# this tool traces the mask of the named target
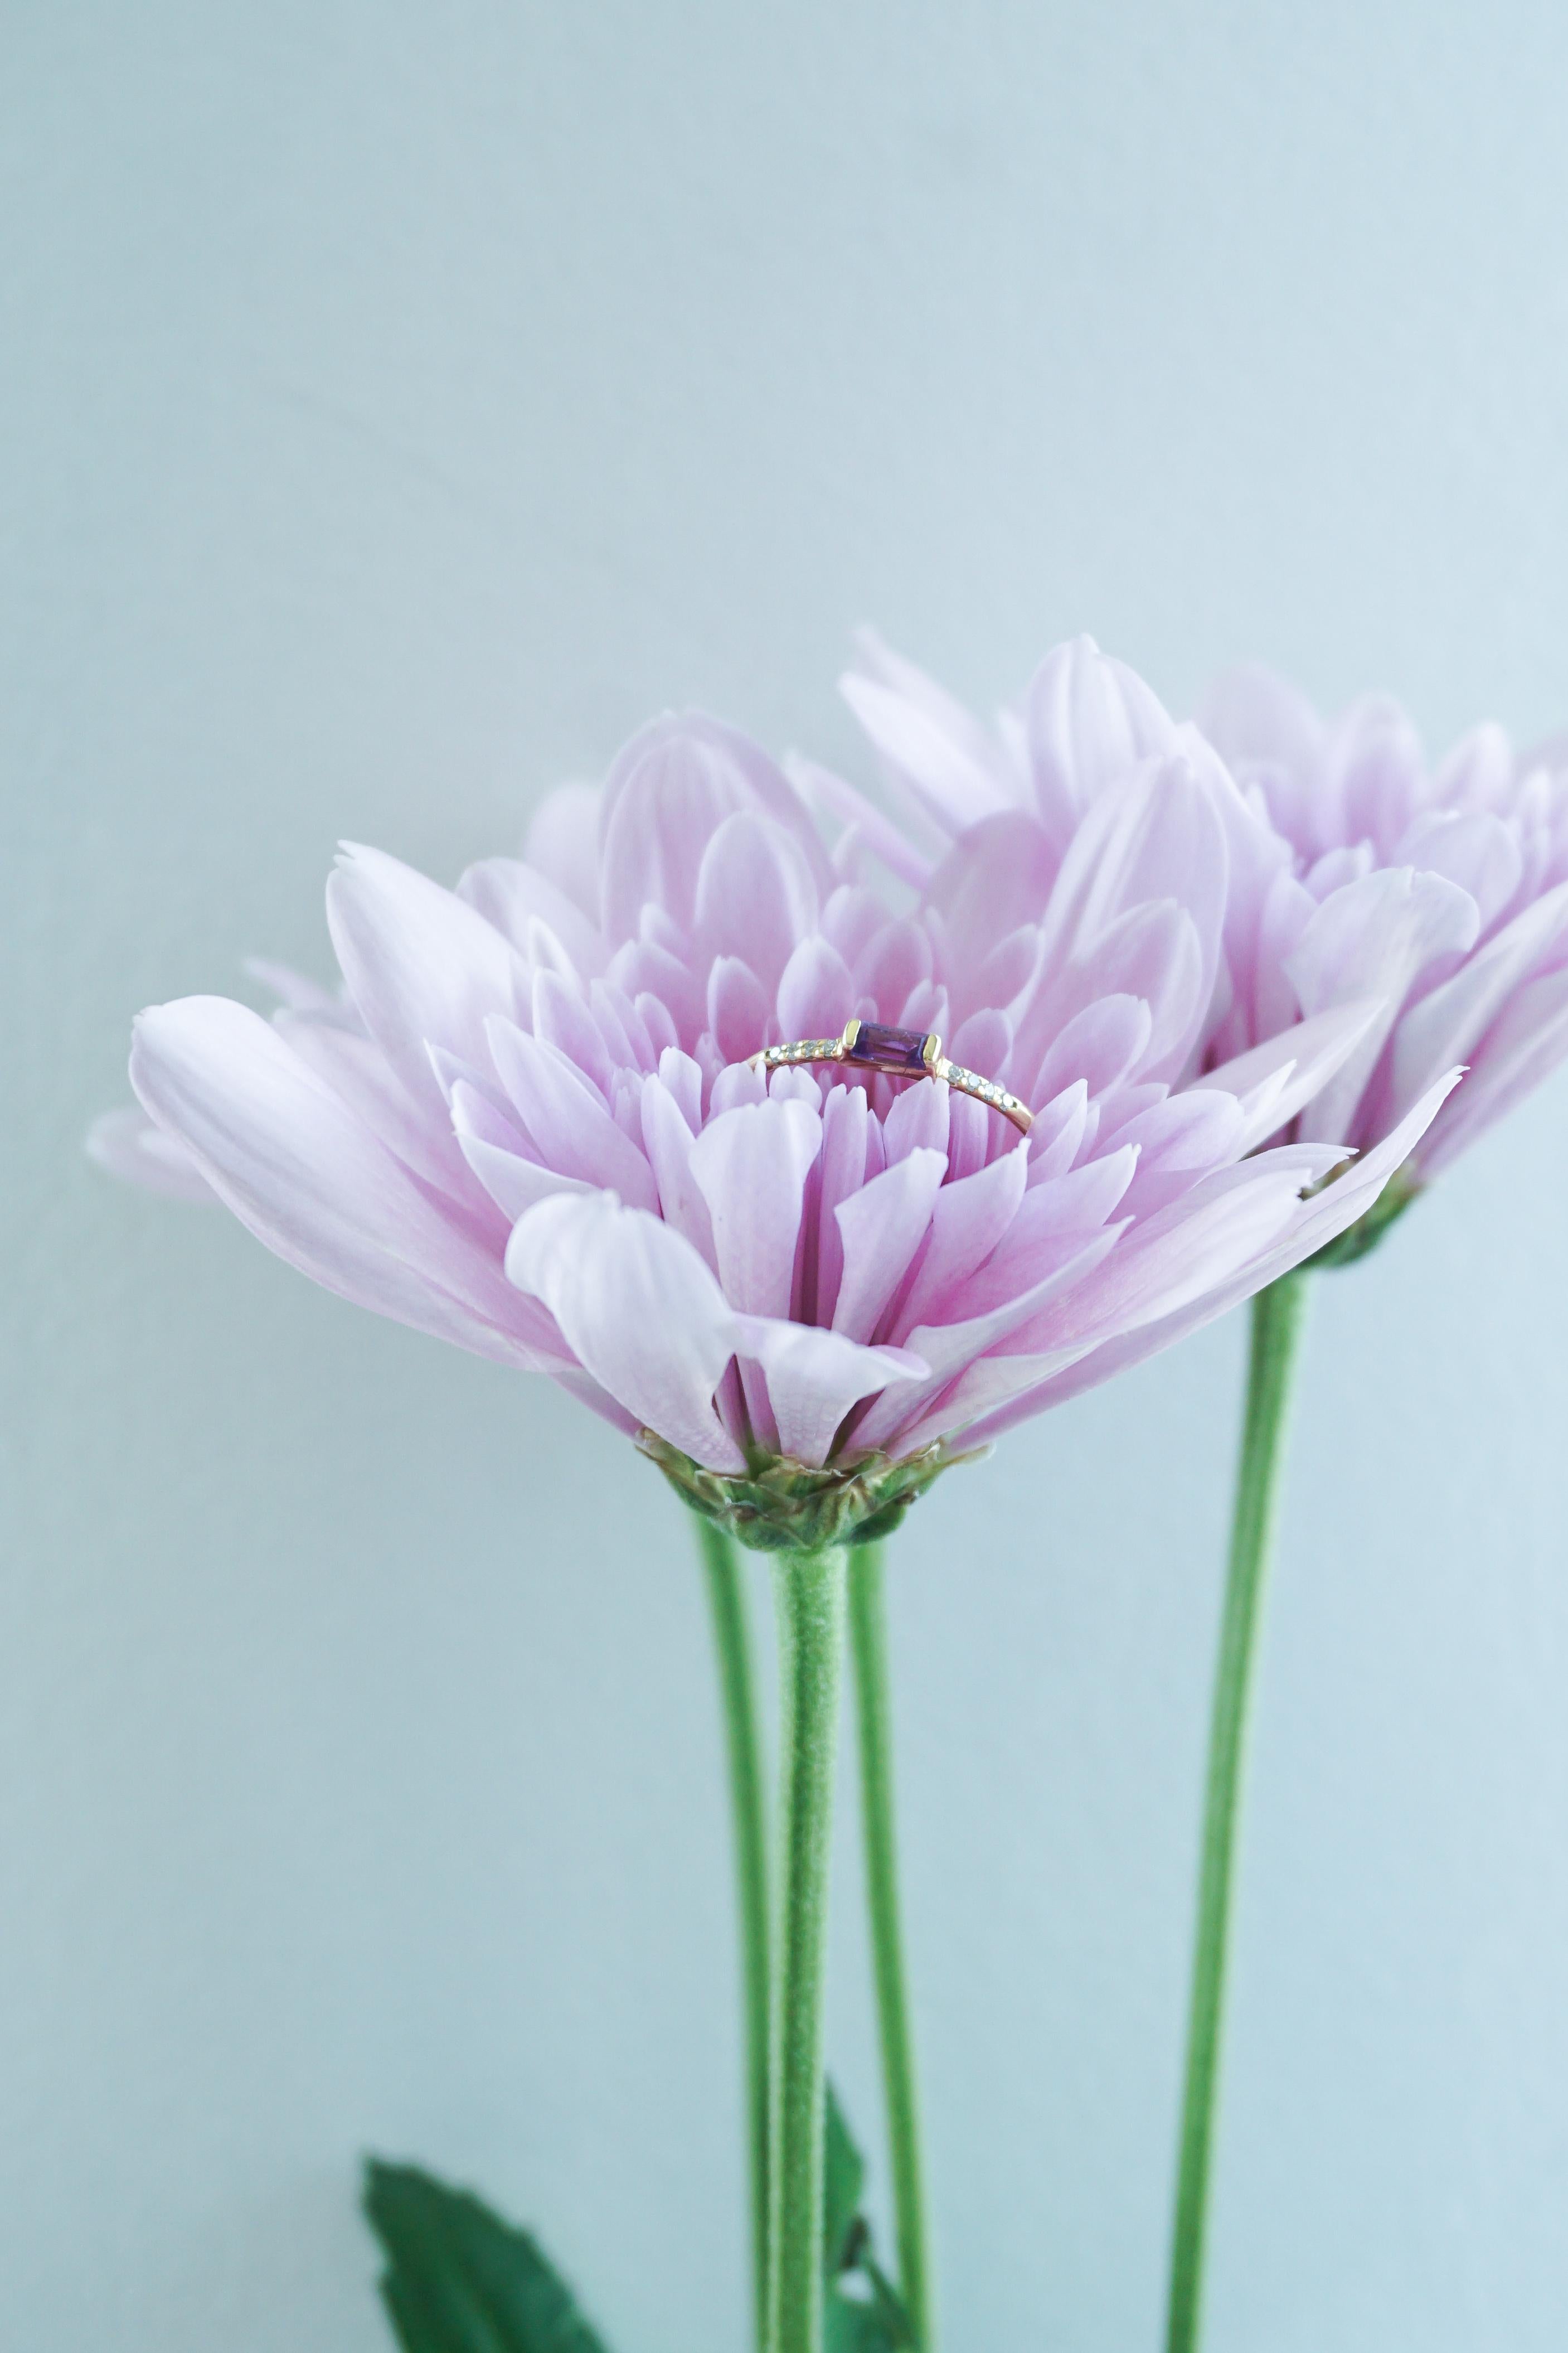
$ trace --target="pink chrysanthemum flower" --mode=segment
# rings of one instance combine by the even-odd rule
[[[1341,1134],[1262,1148],[1359,1057],[1387,1015],[1373,984],[1197,1078],[1226,967],[1227,821],[1212,777],[1178,745],[1122,771],[1047,837],[1016,817],[956,841],[899,909],[854,875],[854,838],[832,860],[798,792],[756,747],[708,720],[660,722],[627,746],[601,790],[570,787],[543,804],[522,859],[481,862],[448,892],[377,850],[347,849],[327,890],[342,993],[300,987],[271,1021],[223,997],[188,997],[140,1017],[131,1073],[153,1129],[100,1134],[100,1155],[171,1186],[204,1182],[273,1250],[341,1295],[499,1360],[549,1373],[646,1445],[689,1497],[760,1541],[818,1541],[886,1520],[942,1462],[1022,1413],[1089,1385],[1295,1265],[1358,1219],[1425,1129],[1449,1082],[1434,1084],[1382,1145],[1324,1187],[1346,1155]],[[759,1073],[747,1059],[768,1043],[836,1035],[851,1016],[945,1037],[951,1055],[1019,1094],[1037,1114],[1026,1139],[993,1110],[940,1083],[827,1067]]]
[[[1498,727],[1479,726],[1432,772],[1407,715],[1389,697],[1366,696],[1330,725],[1289,685],[1256,668],[1223,679],[1194,731],[1176,724],[1137,675],[1082,638],[1047,655],[1020,703],[988,731],[922,674],[869,637],[844,691],[872,739],[907,821],[897,835],[838,780],[816,776],[817,788],[907,874],[922,872],[963,831],[1004,811],[1026,811],[1058,849],[1097,794],[1141,759],[1184,750],[1207,776],[1225,818],[1231,860],[1225,974],[1205,1052],[1219,1062],[1294,1020],[1370,994],[1383,1010],[1293,1126],[1298,1140],[1342,1138],[1365,1151],[1379,1145],[1451,1064],[1468,1065],[1468,1078],[1410,1154],[1392,1198],[1407,1198],[1568,1053],[1568,749],[1559,744],[1520,756]],[[923,844],[924,860],[911,860],[907,836]]]

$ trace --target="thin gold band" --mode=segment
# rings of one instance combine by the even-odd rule
[[[994,1082],[949,1060],[942,1054],[941,1039],[933,1033],[900,1030],[864,1023],[853,1017],[837,1038],[801,1040],[765,1048],[750,1058],[752,1066],[764,1071],[828,1062],[879,1071],[889,1076],[932,1077],[996,1111],[1026,1135],[1034,1116],[1026,1104]]]

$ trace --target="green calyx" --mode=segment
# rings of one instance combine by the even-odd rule
[[[1358,1220],[1304,1262],[1307,1269],[1327,1271],[1357,1262],[1377,1246],[1421,1190],[1420,1180],[1408,1162],[1395,1172],[1371,1206]]]
[[[815,1553],[827,1546],[872,1543],[889,1535],[942,1471],[956,1461],[975,1459],[947,1453],[940,1440],[900,1461],[876,1454],[847,1465],[813,1468],[786,1458],[756,1455],[744,1473],[726,1475],[708,1470],[646,1428],[636,1440],[640,1451],[658,1466],[687,1504],[747,1546],[758,1550]]]

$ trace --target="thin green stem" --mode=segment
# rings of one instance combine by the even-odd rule
[[[773,2040],[769,2353],[821,2353],[823,2322],[824,2121],[824,2005],[828,1904],[828,1859],[846,1609],[846,1558],[841,1547],[814,1553],[784,1552],[774,1556],[781,1677],[779,1896]]]
[[[769,1900],[763,1765],[758,1724],[742,1560],[734,1542],[710,1520],[695,1519],[708,1588],[727,1747],[738,1914],[743,2011],[755,2341],[760,2349],[766,2344],[769,2211]]]
[[[1167,2353],[1195,2353],[1200,2341],[1205,2253],[1221,2050],[1223,2008],[1251,1672],[1262,1592],[1273,1540],[1292,1378],[1310,1278],[1300,1271],[1282,1278],[1253,1299],[1246,1407],[1211,1727],[1166,2337]]]
[[[852,1552],[849,1577],[850,1646],[855,1667],[866,1884],[879,2030],[898,2249],[900,2287],[921,2353],[931,2353],[932,2341],[927,2222],[913,2049],[901,1932],[897,1857],[890,1687],[881,1546],[866,1544]]]

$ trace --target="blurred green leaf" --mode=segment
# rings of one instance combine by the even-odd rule
[[[876,2261],[870,2226],[860,2207],[866,2167],[829,2082],[825,2137],[825,2271],[824,2353],[903,2353],[916,2345],[913,2331],[900,2296]]]
[[[602,2341],[581,2314],[571,2293],[529,2233],[505,2222],[471,2193],[449,2188],[418,2168],[369,2160],[365,2168],[363,2210],[386,2258],[380,2290],[403,2353],[605,2353]]]
[[[855,2260],[856,2250],[851,2242],[851,2234],[865,2226],[858,2211],[865,2174],[864,2160],[850,2134],[831,2081],[826,2085],[825,2143],[825,2260],[830,2281]]]

